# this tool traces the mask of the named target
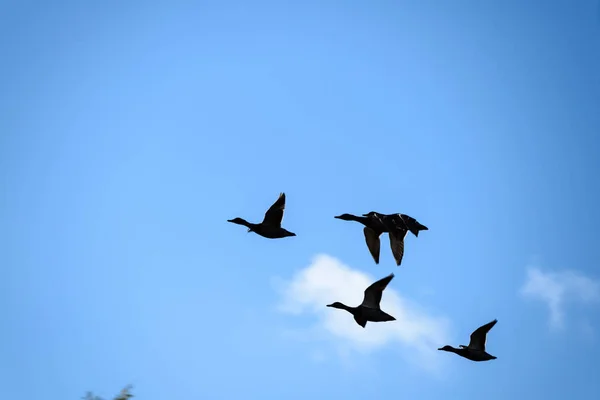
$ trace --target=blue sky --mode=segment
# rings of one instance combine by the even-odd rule
[[[0,314],[0,398],[64,400],[80,398],[88,389],[108,399],[130,382],[138,399],[362,399],[366,398],[447,399],[571,399],[592,398],[600,394],[597,372],[600,299],[598,263],[600,112],[600,7],[597,1],[377,1],[308,1],[285,4],[273,1],[176,2],[83,2],[7,1],[0,3],[0,111],[0,255]],[[407,236],[403,266],[396,267],[384,237],[380,265],[373,264],[358,224],[333,219],[339,213],[408,213],[431,229],[418,237]],[[329,301],[359,302],[365,283],[392,273],[397,274],[383,296],[382,307],[395,311],[398,321],[359,328],[344,312],[324,307]],[[258,221],[282,190],[288,195],[283,226],[299,236],[269,241],[225,221],[236,216]],[[499,359],[476,364],[434,348],[466,343],[473,329],[495,318],[499,320],[488,336],[488,351]]]

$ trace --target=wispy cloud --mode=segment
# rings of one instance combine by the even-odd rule
[[[446,318],[431,316],[419,305],[401,296],[394,288],[402,277],[396,277],[385,290],[381,303],[381,308],[395,317],[397,321],[378,323],[368,323],[365,329],[358,326],[350,314],[344,311],[325,307],[336,300],[352,306],[362,303],[364,291],[372,282],[388,274],[382,271],[377,277],[348,267],[334,257],[318,254],[310,265],[296,273],[291,280],[281,283],[280,288],[282,299],[278,310],[293,314],[308,314],[316,317],[316,325],[312,331],[322,337],[335,340],[339,352],[344,356],[353,351],[368,352],[390,345],[398,345],[406,350],[405,354],[409,360],[416,362],[427,368],[435,367],[439,359],[436,349],[447,342],[447,332],[448,322]]]
[[[531,299],[538,300],[546,303],[549,309],[550,315],[550,325],[554,328],[560,328],[564,326],[565,318],[565,308],[568,303],[577,303],[584,304],[596,302],[600,300],[600,282],[590,278],[576,271],[571,270],[551,271],[546,272],[536,267],[530,267],[527,271],[527,279],[520,291],[522,295]]]

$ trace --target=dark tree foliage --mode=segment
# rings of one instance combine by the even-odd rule
[[[121,390],[121,391],[118,395],[113,398],[113,400],[128,400],[133,397],[135,397],[131,393],[132,386],[130,384]],[[81,399],[86,400],[104,400],[104,399],[100,397],[95,395],[91,392],[87,392],[85,396]]]

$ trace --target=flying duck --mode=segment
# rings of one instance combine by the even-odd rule
[[[380,235],[385,232],[389,233],[390,245],[397,267],[401,264],[404,252],[404,241],[407,231],[403,226],[397,226],[389,222],[385,224],[383,219],[385,215],[373,211],[362,216],[357,216],[350,214],[344,214],[334,217],[340,219],[348,221],[356,221],[366,226],[363,230],[367,246],[376,264],[379,264],[380,248]]]
[[[296,236],[296,234],[288,231],[280,226],[283,218],[286,198],[285,197],[285,193],[280,193],[279,197],[271,207],[266,212],[263,221],[257,224],[249,222],[239,217],[226,221],[248,227],[248,232],[254,232],[257,234],[266,238],[273,239],[282,238],[292,236]]]
[[[470,336],[470,342],[468,346],[460,345],[458,349],[448,345],[438,349],[439,350],[451,352],[455,353],[463,357],[476,362],[492,360],[498,358],[489,354],[485,351],[486,337],[489,330],[497,323],[497,319],[494,320],[476,329]]]
[[[337,301],[326,306],[345,310],[352,314],[357,324],[364,328],[366,327],[367,321],[374,322],[383,322],[396,320],[394,317],[386,313],[380,309],[380,304],[383,291],[394,277],[393,273],[388,276],[377,281],[369,286],[364,292],[363,302],[357,307],[349,307]]]
[[[363,214],[363,217],[376,218],[380,220],[384,227],[385,231],[389,233],[390,239],[390,243],[397,266],[401,264],[404,252],[404,240],[408,230],[417,237],[420,230],[428,230],[428,228],[420,223],[415,219],[405,214],[383,214],[372,211],[367,214]]]

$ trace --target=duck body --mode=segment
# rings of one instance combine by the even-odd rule
[[[368,287],[365,291],[363,301],[358,307],[351,307],[339,302],[335,302],[326,306],[329,307],[346,310],[348,312],[353,315],[354,319],[358,325],[364,328],[366,327],[367,322],[380,322],[395,321],[394,317],[381,310],[380,303],[383,291],[387,286],[389,282],[393,279],[394,274],[390,274],[390,275],[377,281]]]
[[[466,346],[459,348],[455,348],[451,346],[447,345],[437,350],[444,350],[442,351],[452,352],[472,361],[479,362],[492,360],[498,358],[491,355],[485,351],[481,351],[476,349],[471,349]]]
[[[293,236],[297,235],[281,227],[281,220],[282,222],[285,206],[285,193],[281,193],[279,197],[276,201],[267,211],[262,222],[260,223],[251,223],[242,218],[237,217],[226,221],[247,227],[249,232],[253,232],[263,237],[271,239],[276,239]]]
[[[424,230],[428,230],[428,227],[420,223],[416,219],[405,214],[398,213],[394,214],[381,214],[373,211],[369,213],[364,215],[365,216],[373,215],[377,217],[385,227],[386,231],[392,231],[396,229],[404,229],[409,231],[416,237],[418,237],[420,231]]]
[[[285,229],[281,227],[273,227],[273,226],[257,224],[257,226],[253,229],[251,231],[257,234],[266,238],[273,239],[283,238],[288,237],[296,236],[296,234]]]
[[[367,307],[361,305],[356,307],[351,307],[339,302],[335,302],[327,306],[329,307],[346,310],[353,315],[354,319],[358,325],[364,328],[366,327],[367,322],[379,322],[394,321],[395,318],[380,309],[378,309]]]
[[[238,217],[227,221],[229,222],[245,226],[248,228],[248,232],[253,232],[257,234],[266,238],[273,239],[282,238],[292,236],[296,236],[296,234],[288,231],[284,228],[267,224],[261,223],[251,223],[243,219]]]

